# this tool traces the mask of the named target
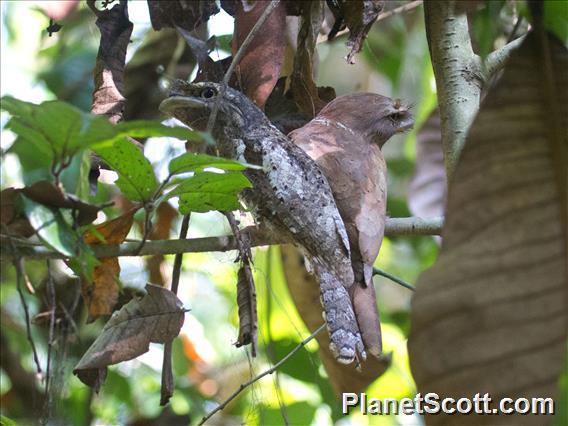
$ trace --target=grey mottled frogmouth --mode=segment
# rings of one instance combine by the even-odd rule
[[[320,285],[320,293],[331,341],[330,348],[339,362],[350,363],[359,358],[364,359],[366,354],[349,295],[347,290],[354,284],[354,278],[347,233],[326,178],[318,167],[303,150],[273,126],[261,110],[254,105],[244,94],[212,82],[188,83],[179,80],[173,87],[169,96],[160,106],[161,110],[177,118],[191,127],[200,130],[204,129],[214,104],[218,102],[219,110],[213,133],[222,156],[262,166],[262,170],[248,169],[244,172],[254,187],[241,193],[244,202],[251,210],[258,222],[282,239],[297,244],[305,254]]]
[[[382,353],[382,347],[379,317],[372,279],[373,267],[383,239],[385,222],[387,189],[386,176],[387,170],[381,147],[395,133],[403,132],[413,126],[414,121],[407,108],[398,101],[372,93],[357,93],[339,97],[327,104],[311,122],[289,134],[293,142],[304,150],[319,166],[329,182],[336,203],[346,228],[350,244],[354,281],[348,290],[366,350],[377,357]]]

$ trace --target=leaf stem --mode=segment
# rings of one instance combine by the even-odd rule
[[[161,389],[161,394],[160,405],[163,406],[167,404],[173,395],[174,389],[174,381],[172,367],[172,341],[168,341],[164,345],[163,364],[162,368]],[[175,254],[172,276],[172,281],[170,290],[175,294],[177,294],[181,272],[183,257],[184,252]],[[180,240],[184,240],[187,236],[191,214],[188,214],[183,217],[179,237]]]
[[[204,416],[198,424],[198,426],[202,425],[216,413],[223,409],[243,391],[248,387],[255,383],[267,375],[274,373],[276,370],[286,362],[297,352],[313,339],[321,332],[326,329],[326,324],[322,324],[309,336],[301,342],[283,358],[272,367],[266,370],[252,379],[246,382],[241,384],[237,390],[233,392],[230,396],[214,409]]]

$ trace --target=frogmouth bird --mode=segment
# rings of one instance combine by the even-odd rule
[[[303,251],[320,286],[320,294],[330,338],[330,349],[339,362],[348,363],[367,357],[348,292],[354,281],[347,233],[327,180],[320,169],[303,150],[273,126],[263,112],[258,108],[242,93],[212,82],[188,83],[179,80],[173,86],[169,97],[161,103],[160,109],[195,129],[203,130],[216,103],[219,108],[213,135],[222,156],[261,166],[262,170],[248,169],[244,172],[254,187],[240,193],[244,202],[260,224],[283,240],[294,243]]]
[[[372,277],[374,263],[378,255],[384,233],[387,190],[387,170],[381,148],[390,137],[411,128],[414,122],[409,110],[398,101],[372,93],[358,93],[338,97],[323,108],[316,117],[304,126],[290,133],[289,137],[316,162],[328,180],[336,203],[346,228],[350,245],[354,282],[348,289],[354,311],[366,350],[377,357],[382,353],[382,346],[379,317]]]

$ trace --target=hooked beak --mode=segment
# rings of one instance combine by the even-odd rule
[[[406,113],[400,120],[398,127],[397,133],[402,133],[413,128],[414,124],[414,120],[411,114],[410,113]]]
[[[177,95],[174,95],[167,98],[160,103],[159,108],[160,111],[170,115],[174,113],[177,109],[183,108],[200,109],[205,107],[206,103],[205,101],[195,97],[189,97]]]

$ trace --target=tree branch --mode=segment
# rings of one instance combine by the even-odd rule
[[[458,12],[455,1],[438,0],[424,1],[425,24],[428,41],[436,82],[441,121],[442,142],[447,175],[450,177],[455,167],[468,130],[479,107],[480,94],[483,81],[480,59],[473,51],[469,34],[467,16],[465,12]]]
[[[99,244],[91,247],[96,257],[146,256],[148,255],[205,252],[224,252],[238,249],[234,236],[221,236],[189,239],[163,240],[148,241],[138,254],[139,241],[128,242],[118,245]],[[385,236],[436,235],[440,235],[444,219],[440,217],[426,219],[414,217],[406,218],[390,218],[386,220]],[[0,259],[9,258],[14,255],[14,250],[18,250],[18,256],[33,258],[66,258],[62,254],[49,249],[43,246],[30,242],[26,244],[20,241],[13,241],[14,247],[10,246],[8,237],[1,235],[0,240]],[[246,233],[250,239],[251,247],[285,243],[285,241],[279,241],[272,237],[264,235],[255,227],[249,227],[242,230],[242,233]]]
[[[507,60],[514,51],[521,45],[525,38],[525,35],[510,42],[504,46],[494,51],[485,58],[484,64],[484,68],[483,72],[484,76],[484,80],[487,81],[497,72],[501,70],[504,66]]]

